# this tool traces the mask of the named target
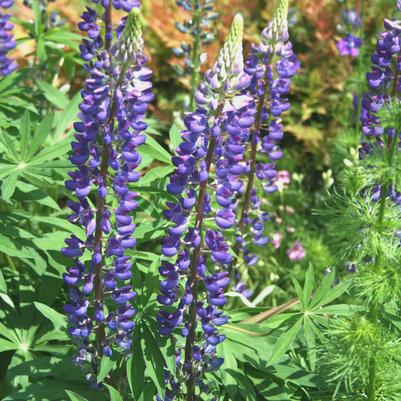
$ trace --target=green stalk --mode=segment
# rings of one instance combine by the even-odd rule
[[[190,106],[190,111],[195,111],[196,107],[195,96],[196,91],[199,84],[200,74],[200,47],[201,43],[200,38],[201,31],[200,27],[201,23],[201,14],[202,12],[201,7],[197,7],[198,0],[193,0],[194,13],[193,17],[195,26],[196,35],[193,42],[192,61],[191,91]]]
[[[375,401],[376,397],[376,360],[374,354],[369,361],[369,380],[367,390],[367,401]],[[386,207],[387,195],[389,190],[390,184],[384,176],[382,182],[379,213],[378,218],[378,228],[380,229],[383,225]],[[395,151],[397,147],[398,132],[398,128],[393,138],[389,141],[388,152],[388,166],[391,167],[393,162]],[[375,325],[379,322],[379,304],[375,303],[370,308],[370,312],[371,322]],[[374,268],[375,272],[379,273],[382,266],[383,257],[384,255],[382,250],[379,251],[376,257]]]

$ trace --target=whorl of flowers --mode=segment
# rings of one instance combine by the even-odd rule
[[[11,15],[5,12],[1,9],[7,9],[12,7],[15,1],[11,0],[0,0],[0,76],[4,77],[10,74],[17,69],[17,65],[15,61],[8,57],[8,53],[15,48],[16,44],[12,33],[13,25],[10,21]]]
[[[362,22],[361,18],[359,14],[356,10],[343,10],[341,13],[341,23],[338,28],[342,33],[346,35],[338,41],[336,45],[339,52],[340,56],[350,56],[354,58],[359,57],[360,48],[363,43],[362,39],[350,32],[351,31],[359,30],[362,26]]]
[[[111,355],[113,345],[127,351],[131,348],[131,338],[134,325],[133,318],[136,312],[131,303],[135,295],[131,282],[132,261],[125,251],[135,246],[133,212],[137,207],[137,193],[130,190],[129,185],[138,181],[141,175],[135,170],[142,161],[137,149],[146,139],[143,132],[148,127],[143,120],[152,99],[151,70],[146,67],[147,60],[143,53],[140,11],[134,7],[114,31],[110,18],[112,4],[103,0],[104,15],[100,17],[92,7],[87,8],[78,27],[88,35],[81,45],[81,53],[88,76],[85,80],[79,117],[80,121],[75,124],[75,140],[72,144],[71,161],[77,168],[69,173],[70,179],[66,181],[66,187],[75,194],[77,200],[67,203],[72,211],[69,220],[85,229],[85,239],[72,236],[65,241],[67,246],[62,249],[62,254],[73,259],[75,264],[64,274],[64,280],[70,287],[69,293],[70,301],[64,307],[69,319],[69,332],[80,346],[76,361],[81,364],[87,362],[96,368],[96,356]],[[114,7],[128,10],[138,3],[133,1],[114,1]],[[104,38],[102,38],[100,22],[104,21]]]
[[[251,145],[249,161],[247,168],[247,183],[238,227],[237,244],[237,251],[242,252],[244,260],[249,266],[257,263],[257,256],[250,251],[250,245],[265,246],[269,239],[265,234],[265,224],[269,219],[267,213],[263,211],[262,202],[257,190],[256,178],[262,186],[265,194],[273,193],[278,189],[276,184],[277,176],[276,163],[283,155],[279,145],[283,137],[283,126],[281,120],[281,115],[291,107],[287,97],[290,91],[291,80],[299,69],[299,62],[293,51],[289,39],[287,22],[288,8],[288,0],[282,0],[272,21],[262,34],[262,42],[258,45],[252,45],[251,53],[246,62],[245,68],[250,84],[244,93],[249,95],[258,101],[257,112],[251,135]],[[265,155],[266,162],[256,162],[258,152]]]
[[[225,339],[217,329],[228,320],[219,309],[227,302],[223,292],[230,282],[228,268],[232,258],[229,245],[225,238],[225,232],[235,224],[234,204],[230,199],[232,189],[227,176],[237,176],[244,168],[243,142],[248,140],[255,113],[253,99],[240,93],[247,81],[243,79],[242,39],[243,31],[243,19],[238,14],[233,22],[230,34],[214,66],[207,72],[196,93],[197,109],[184,117],[186,129],[182,131],[182,142],[176,151],[177,155],[173,159],[176,168],[167,187],[169,192],[178,197],[178,201],[168,203],[164,215],[173,224],[163,241],[162,252],[166,258],[159,269],[163,277],[158,302],[164,306],[158,317],[162,335],[170,335],[180,329],[183,340],[176,336],[178,353],[177,365],[187,384],[187,400],[193,400],[196,384],[202,392],[201,379],[203,370],[217,369],[223,361],[216,357],[216,346]],[[197,328],[200,323],[202,330],[202,336]],[[177,392],[176,380],[173,386]]]
[[[361,118],[363,133],[366,137],[374,137],[383,142],[383,135],[393,135],[394,129],[385,130],[380,120],[378,113],[387,103],[391,102],[392,98],[400,92],[400,79],[401,65],[399,60],[401,48],[401,21],[393,21],[386,19],[384,23],[385,30],[379,34],[375,51],[371,58],[372,62],[372,69],[367,75],[367,80],[370,90],[364,97],[362,101],[362,109]]]
[[[354,58],[358,57],[359,55],[359,50],[362,45],[363,41],[358,37],[352,34],[347,34],[346,36],[338,41],[336,45],[339,52],[340,56],[350,56]]]
[[[189,34],[192,38],[192,44],[184,42],[178,47],[173,49],[174,55],[181,58],[184,58],[184,66],[175,66],[176,72],[181,76],[190,75],[201,57],[200,52],[201,46],[206,46],[213,42],[215,38],[215,34],[211,28],[212,22],[219,16],[214,10],[214,4],[215,0],[176,0],[176,4],[186,12],[190,14],[190,18],[182,22],[177,22],[176,25],[177,30],[184,34]],[[198,57],[198,60],[193,59]]]

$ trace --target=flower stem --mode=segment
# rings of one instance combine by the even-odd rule
[[[199,83],[200,75],[200,46],[201,44],[200,39],[201,31],[200,27],[201,23],[201,6],[197,7],[198,0],[193,0],[193,6],[195,10],[193,18],[195,27],[195,35],[193,44],[192,61],[191,91],[190,106],[190,111],[195,111],[196,108],[195,95]]]
[[[189,331],[186,342],[185,351],[185,363],[187,364],[189,371],[189,375],[187,385],[187,401],[195,401],[195,375],[193,361],[193,346],[195,338],[197,322],[196,321],[196,312],[198,296],[198,290],[199,284],[197,272],[197,266],[201,255],[201,251],[203,240],[203,236],[202,231],[204,219],[204,203],[208,181],[207,179],[200,184],[199,197],[196,206],[196,215],[195,230],[198,230],[201,240],[199,246],[194,251],[191,258],[190,269],[191,291],[193,299],[189,309]],[[216,138],[213,136],[210,141],[206,158],[207,173],[210,173],[214,151],[216,144]]]
[[[103,294],[102,269],[104,260],[104,256],[102,254],[102,241],[103,237],[102,224],[101,224],[105,207],[105,198],[98,195],[96,206],[96,222],[94,248],[97,251],[102,255],[101,261],[94,266],[94,280],[95,302],[98,306],[103,305]],[[110,155],[110,145],[103,141],[100,172],[103,183],[103,185],[107,186],[107,179]],[[111,1],[105,12],[105,24],[106,28],[105,39],[105,46],[107,51],[110,52],[111,43],[110,38],[110,34],[112,26],[112,4]],[[96,342],[99,355],[103,356],[103,348],[106,338],[104,323],[100,322],[96,330]],[[113,125],[114,121],[115,107],[114,95],[110,107],[110,112],[108,120],[105,126],[111,123]]]

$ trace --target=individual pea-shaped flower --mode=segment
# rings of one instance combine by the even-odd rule
[[[359,50],[362,45],[362,39],[352,34],[348,34],[348,35],[338,41],[336,45],[339,52],[340,56],[350,56],[354,58],[358,57],[359,55]]]

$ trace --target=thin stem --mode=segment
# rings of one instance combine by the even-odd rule
[[[195,27],[195,35],[193,43],[192,60],[192,66],[191,87],[190,110],[194,112],[196,108],[195,95],[196,91],[199,84],[200,74],[200,47],[201,43],[200,39],[201,31],[200,27],[201,25],[201,19],[202,13],[201,6],[197,0],[193,0],[193,6],[195,10],[193,16]]]
[[[204,219],[204,204],[208,180],[201,182],[199,194],[195,211],[196,215],[195,228],[199,233],[201,240],[199,245],[193,252],[191,259],[190,268],[191,292],[193,300],[189,308],[189,332],[186,340],[185,353],[185,362],[189,368],[189,375],[187,385],[187,401],[195,401],[195,375],[193,361],[193,346],[195,338],[197,322],[196,321],[196,312],[198,296],[199,284],[197,269],[198,262],[201,255],[201,251],[203,240],[203,235],[202,231]],[[213,136],[210,141],[207,154],[205,161],[208,174],[210,173],[214,151],[216,144],[216,138]]]
[[[257,142],[257,133],[261,131],[263,109],[267,94],[269,82],[268,83],[269,66],[273,59],[275,52],[275,45],[273,42],[271,53],[267,59],[265,66],[264,81],[264,89],[258,103],[254,126],[251,132],[250,143],[251,141],[250,164],[250,170],[248,176],[248,180],[244,197],[244,200],[240,216],[239,227],[240,233],[244,235],[245,225],[245,220],[249,212],[251,200],[252,188],[253,190],[256,172]],[[234,254],[238,255],[240,251],[240,245],[237,240],[234,247]],[[231,272],[233,271],[233,267],[236,263],[236,259],[233,259],[230,268]]]
[[[102,256],[101,261],[94,266],[94,288],[96,305],[100,307],[103,303],[103,282],[102,277],[103,259],[104,259],[102,243],[103,235],[102,224],[101,224],[105,207],[105,198],[98,195],[96,206],[96,223],[94,249]],[[107,186],[107,179],[110,155],[110,144],[103,142],[101,161],[100,174],[104,186]],[[112,7],[111,1],[105,12],[105,45],[106,49],[110,54],[111,40],[110,36],[112,24]],[[105,328],[103,323],[100,322],[96,330],[96,343],[98,347],[99,356],[103,356],[103,346],[106,339]],[[115,110],[115,96],[113,95],[111,104],[110,105],[110,112],[108,120],[105,126],[111,124],[111,131],[113,131],[113,127]]]
[[[12,258],[7,254],[5,254],[6,259],[12,269],[16,271],[19,270],[16,267],[16,266]]]

